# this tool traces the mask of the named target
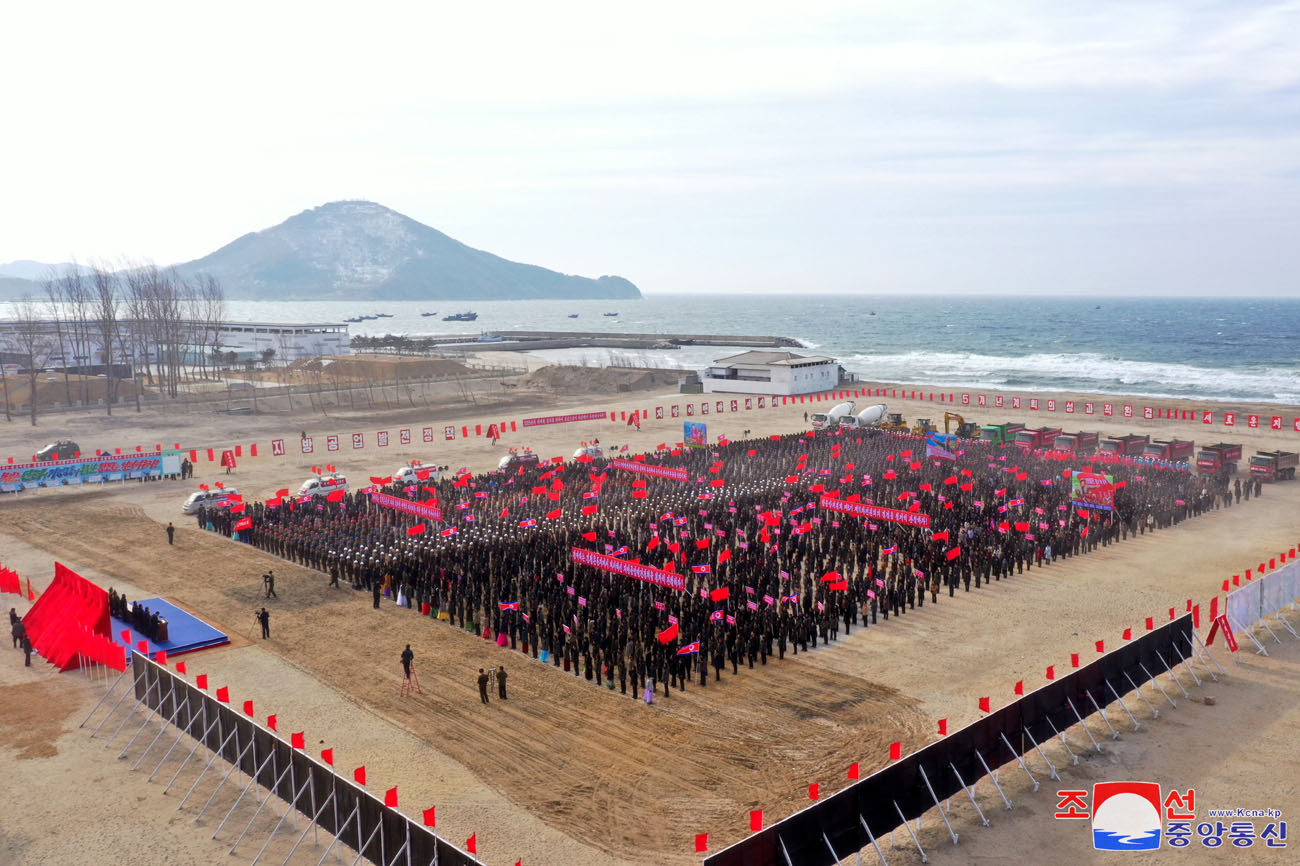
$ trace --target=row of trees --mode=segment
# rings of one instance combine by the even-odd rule
[[[118,371],[123,368],[143,374],[148,384],[175,398],[185,377],[208,378],[208,364],[219,354],[218,339],[224,315],[224,292],[218,280],[204,274],[188,281],[171,269],[160,269],[151,264],[135,264],[116,270],[100,265],[83,267],[74,263],[44,280],[45,298],[41,301],[26,295],[15,304],[14,323],[5,335],[5,348],[18,358],[28,385],[28,406],[32,425],[36,425],[39,376],[55,363],[62,370],[66,404],[90,405],[101,397],[90,384],[97,375],[105,376],[103,399],[107,415],[118,400]],[[7,376],[3,377],[6,420],[12,420]],[[140,408],[138,381],[134,389],[136,410]],[[72,375],[78,374],[75,396]]]

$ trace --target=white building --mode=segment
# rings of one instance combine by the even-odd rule
[[[823,356],[800,356],[787,352],[763,351],[750,351],[717,360],[700,375],[704,393],[718,392],[786,396],[821,392],[833,389],[838,385],[841,371],[836,359]]]

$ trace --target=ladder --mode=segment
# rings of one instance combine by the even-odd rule
[[[418,675],[414,662],[412,662],[410,677],[404,677],[401,686],[399,696],[404,698],[410,697],[412,693],[422,693]]]

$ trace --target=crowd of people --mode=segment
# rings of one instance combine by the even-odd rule
[[[665,694],[732,673],[836,640],[841,630],[870,627],[996,582],[1233,504],[1231,481],[1127,462],[1094,467],[1114,480],[1113,508],[1079,507],[1069,477],[1088,463],[1086,456],[1069,465],[1050,455],[963,441],[955,460],[926,458],[924,438],[873,430],[839,430],[751,439],[698,449],[668,448],[630,459],[646,467],[686,470],[686,481],[629,471],[605,461],[557,460],[507,473],[454,476],[404,487],[387,482],[381,492],[440,508],[443,520],[434,523],[374,502],[361,490],[339,498],[249,504],[241,516],[217,508],[199,512],[199,525],[230,535],[238,518],[252,518],[240,540],[348,582],[378,599],[385,593],[409,608],[547,659],[551,664],[636,698],[660,686]],[[584,549],[680,575],[685,588],[679,591],[572,561],[573,549]],[[858,518],[818,505],[822,496],[929,517],[928,528],[879,517]]]
[[[111,616],[130,625],[132,629],[154,642],[165,642],[168,638],[166,620],[159,616],[158,611],[151,611],[145,606],[139,603],[129,603],[124,593],[119,593],[110,586],[109,593],[109,607]]]

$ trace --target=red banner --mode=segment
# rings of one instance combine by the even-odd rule
[[[411,514],[439,522],[442,518],[442,513],[439,508],[411,501],[390,495],[372,491],[368,494],[372,503],[399,511]]]
[[[607,412],[587,412],[573,414],[536,417],[523,419],[522,426],[526,427],[542,426],[554,424],[607,419]]]
[[[689,472],[683,468],[671,468],[645,464],[634,461],[617,459],[609,462],[608,466],[630,472],[650,475],[684,482],[689,480]]]
[[[862,503],[850,502],[821,495],[818,507],[859,517],[880,520],[925,528],[930,528],[930,516],[924,513],[899,510]]]
[[[678,574],[661,570],[650,566],[630,562],[617,557],[606,555],[575,547],[572,551],[572,559],[574,563],[586,565],[679,591],[685,591],[684,577]]]

